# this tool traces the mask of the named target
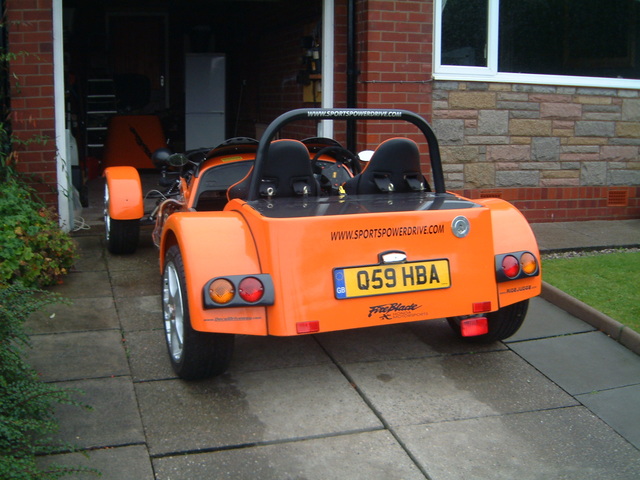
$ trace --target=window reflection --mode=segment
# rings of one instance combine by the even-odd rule
[[[442,64],[451,65],[478,66],[487,66],[486,55],[488,8],[488,0],[442,0]]]
[[[504,72],[610,77],[640,78],[635,52],[638,45],[638,1],[629,0],[500,0],[499,39],[499,71]]]
[[[640,0],[440,0],[439,4],[442,10],[441,31],[441,65],[487,67],[489,57],[497,61],[498,72],[514,73],[640,79],[640,62],[637,57],[640,50]],[[497,51],[487,52],[488,37],[490,33],[495,34],[498,41]],[[491,23],[499,31],[489,32],[489,3],[498,5]]]

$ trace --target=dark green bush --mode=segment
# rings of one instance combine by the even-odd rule
[[[47,480],[61,478],[69,474],[88,470],[58,466],[53,466],[42,469],[37,466],[36,456],[64,451],[73,451],[73,447],[52,440],[50,436],[57,431],[58,426],[54,417],[53,404],[79,404],[71,399],[71,391],[61,390],[53,385],[42,382],[35,371],[23,360],[25,349],[30,346],[30,341],[23,328],[24,323],[31,314],[47,304],[60,303],[60,298],[55,295],[35,289],[29,289],[17,283],[6,287],[0,286],[0,478],[4,480]]]
[[[0,285],[19,281],[27,286],[44,286],[56,284],[73,264],[75,253],[75,246],[70,236],[59,228],[56,215],[34,196],[30,188],[14,176],[8,175],[4,182],[0,182],[0,246]]]

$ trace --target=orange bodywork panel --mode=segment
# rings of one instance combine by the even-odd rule
[[[105,169],[104,174],[109,194],[109,215],[112,219],[119,220],[129,220],[142,218],[144,214],[144,208],[142,188],[139,173],[134,167],[122,166],[120,167],[112,167]]]
[[[165,137],[159,117],[152,115],[117,115],[111,118],[108,128],[103,161],[104,167],[123,166],[130,166],[140,169],[151,169],[155,168],[150,158],[150,154],[157,149],[167,146]]]
[[[536,258],[540,258],[537,242],[534,234],[527,221],[520,211],[504,200],[494,198],[475,200],[475,201],[490,208],[492,218],[493,246],[495,254],[509,253],[518,250],[527,250],[534,254]],[[506,282],[498,284],[499,300],[500,308],[538,295],[540,295],[542,286],[542,278],[540,274],[533,277]]]
[[[492,250],[486,248],[486,240],[492,236],[489,210],[484,208],[468,209],[466,213],[473,225],[473,233],[464,239],[456,238],[451,231],[452,211],[371,213],[313,216],[290,218],[266,218],[246,204],[240,207],[254,233],[265,272],[272,273],[276,295],[275,305],[268,307],[268,330],[271,335],[297,335],[297,322],[317,322],[322,332],[470,314],[473,302],[490,302],[497,310],[498,300],[495,282]],[[450,286],[424,291],[377,295],[375,288],[370,289],[371,295],[357,298],[336,299],[333,269],[375,265],[379,263],[379,255],[387,251],[401,251],[406,254],[407,262],[445,260],[449,265]]]
[[[211,278],[222,275],[262,274],[254,241],[247,225],[238,212],[185,212],[172,214],[166,222],[160,247],[160,270],[164,268],[164,254],[171,245],[178,244],[183,260],[187,287],[191,324],[195,330],[212,332],[263,335],[267,335],[267,316],[265,307],[237,307],[210,309],[205,309],[203,303],[203,287]]]

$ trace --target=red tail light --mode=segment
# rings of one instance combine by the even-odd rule
[[[474,314],[481,313],[490,312],[492,309],[491,301],[487,301],[485,302],[477,302],[472,304],[472,310]]]
[[[487,318],[483,317],[470,317],[462,320],[460,324],[461,334],[464,337],[469,337],[474,336],[483,335],[488,333],[488,322]]]
[[[313,333],[318,332],[320,329],[319,325],[319,321],[306,321],[302,322],[296,322],[296,331],[298,334]]]
[[[262,283],[257,278],[253,277],[248,277],[243,279],[240,283],[238,288],[238,292],[241,298],[246,301],[252,303],[259,301],[263,297],[264,291],[264,287]]]
[[[210,279],[204,286],[203,290],[203,305],[205,309],[234,307],[243,306],[262,306],[273,305],[275,300],[275,289],[271,278],[269,274],[254,274],[250,275],[232,275]]]
[[[517,258],[511,255],[508,255],[503,258],[502,263],[502,269],[504,274],[509,278],[516,278],[520,271],[520,264]]]
[[[539,261],[533,253],[526,251],[513,252],[497,255],[495,256],[496,278],[498,282],[502,282],[529,277],[533,277],[540,274]]]

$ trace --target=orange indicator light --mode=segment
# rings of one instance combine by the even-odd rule
[[[210,284],[209,291],[209,295],[211,299],[216,303],[221,304],[225,304],[231,301],[235,294],[235,290],[233,284],[229,280],[223,279],[217,279]]]
[[[522,269],[527,275],[531,275],[535,273],[537,269],[537,263],[536,259],[534,255],[528,252],[526,252],[521,256],[520,260],[520,264]]]

